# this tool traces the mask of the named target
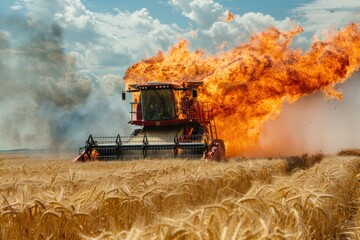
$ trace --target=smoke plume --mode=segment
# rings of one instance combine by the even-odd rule
[[[120,116],[118,115],[126,112],[120,104],[120,80],[114,76],[110,75],[99,78],[81,75],[76,72],[76,59],[64,52],[62,28],[56,23],[49,24],[36,21],[30,18],[14,17],[1,19],[3,24],[0,29],[5,27],[4,25],[11,26],[12,32],[0,31],[0,136],[0,149],[21,148],[59,148],[82,144],[79,139],[84,140],[90,132],[101,134],[112,131],[113,136],[115,129],[121,130],[121,126],[118,122]],[[111,124],[107,129],[102,126],[106,124]]]

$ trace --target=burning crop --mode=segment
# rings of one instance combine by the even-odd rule
[[[247,43],[243,43],[232,49],[212,55],[200,50],[190,51],[189,46],[190,42],[186,40],[181,40],[166,53],[160,52],[151,58],[143,60],[129,67],[124,78],[126,84],[135,83],[144,83],[150,81],[171,82],[204,81],[199,100],[211,102],[220,138],[225,139],[228,156],[235,156],[251,148],[258,139],[262,124],[267,120],[278,116],[284,102],[295,102],[298,98],[320,90],[324,92],[327,96],[341,99],[342,94],[334,89],[335,85],[344,81],[352,75],[360,66],[360,30],[358,24],[351,24],[340,31],[335,31],[327,35],[322,41],[316,39],[307,52],[291,48],[294,37],[303,31],[301,27],[295,25],[292,30],[286,32],[273,28],[253,35]]]

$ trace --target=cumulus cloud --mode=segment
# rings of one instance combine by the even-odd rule
[[[162,24],[159,20],[152,17],[147,9],[143,8],[133,12],[122,11],[118,9],[108,13],[90,11],[80,0],[57,0],[53,1],[39,0],[34,1],[22,0],[16,4],[27,10],[26,14],[32,19],[45,22],[55,22],[64,29],[64,46],[66,50],[76,57],[77,67],[81,66],[81,71],[86,72],[106,74],[109,70],[112,74],[116,73],[121,75],[127,65],[142,58],[151,56],[159,50],[165,50],[177,41],[177,33],[182,31],[177,25],[172,25]],[[122,69],[115,71],[115,66],[119,67],[119,64]]]
[[[193,39],[192,47],[204,49],[214,53],[219,50],[219,47],[232,48],[247,40],[252,34],[260,32],[270,27],[275,27],[282,30],[290,30],[292,22],[289,17],[282,20],[277,20],[272,16],[257,12],[250,12],[243,15],[234,15],[234,19],[230,22],[223,21],[229,12],[220,4],[212,0],[172,0],[169,2],[195,25],[191,27],[190,31],[185,34],[188,37]]]
[[[232,48],[247,40],[252,34],[260,32],[270,27],[275,27],[282,30],[287,30],[291,29],[291,21],[289,18],[279,21],[269,15],[265,15],[261,13],[248,13],[241,16],[235,16],[233,22],[225,22],[220,20],[212,24],[212,26],[208,29],[202,30],[198,30],[198,37],[199,45],[205,46],[209,49],[213,49],[218,50],[218,48],[222,43],[226,43],[226,48]]]
[[[31,18],[36,20],[40,20],[44,22],[52,22],[53,20],[53,15],[62,4],[62,0],[55,0],[51,1],[43,0],[37,0],[35,1],[31,0],[18,0],[15,5],[19,8],[23,9],[26,11],[26,15]]]
[[[22,5],[21,2],[17,1],[15,1],[15,3],[11,6],[11,10],[16,11],[21,10],[22,9]]]
[[[84,5],[79,1],[67,1],[66,6],[55,14],[56,21],[66,30],[65,36],[67,47],[77,58],[79,65],[84,66],[83,71],[101,74],[109,73],[122,75],[125,70],[131,63],[152,55],[159,50],[165,50],[177,41],[176,34],[180,28],[175,25],[171,25],[161,24],[159,20],[153,18],[147,9],[143,8],[131,13],[118,10],[112,13],[102,13],[92,12],[86,9]]]
[[[220,17],[224,14],[224,10],[222,5],[211,0],[171,0],[172,5],[180,9],[182,14],[191,20],[199,26],[203,28],[206,28],[210,26],[215,22],[219,20]]]

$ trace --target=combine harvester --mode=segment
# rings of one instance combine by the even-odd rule
[[[198,159],[200,158],[218,161],[225,161],[225,148],[224,141],[217,138],[216,128],[211,109],[208,103],[197,101],[197,89],[203,82],[190,82],[182,84],[152,82],[145,84],[130,84],[128,89],[122,93],[122,99],[126,100],[126,92],[134,94],[134,102],[131,102],[131,119],[129,123],[141,127],[140,129],[136,129],[130,136],[120,136],[120,133],[115,137],[95,137],[90,135],[85,143],[84,147],[80,148],[79,155],[74,161],[108,160],[116,160],[144,158],[179,158]]]

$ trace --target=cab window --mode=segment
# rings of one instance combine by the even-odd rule
[[[146,90],[142,90],[141,97],[143,116],[143,120],[163,120],[172,119],[176,118],[175,107],[173,92],[171,89],[150,89]]]

